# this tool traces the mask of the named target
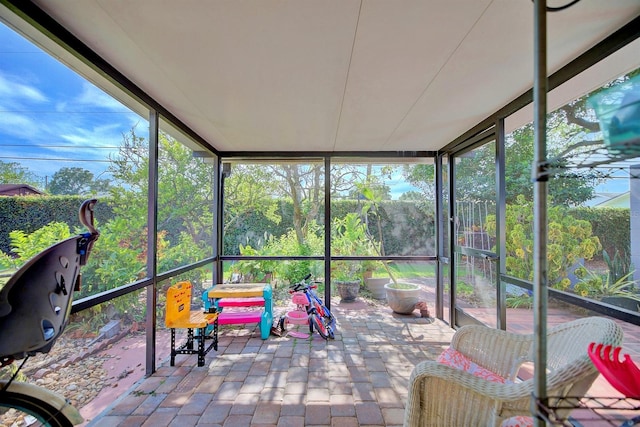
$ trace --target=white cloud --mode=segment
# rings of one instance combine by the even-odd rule
[[[6,76],[0,73],[0,96],[7,98],[10,98],[22,100],[28,100],[34,102],[43,103],[48,101],[47,97],[39,90],[35,87],[23,84],[17,81],[16,77],[10,76]]]
[[[105,93],[90,83],[85,81],[82,85],[82,90],[79,96],[73,101],[80,104],[85,105],[93,106],[110,110],[125,112],[129,110],[123,106],[120,102]]]
[[[122,139],[122,133],[123,131],[121,123],[114,123],[97,127],[91,128],[80,128],[72,126],[67,129],[61,129],[58,134],[60,138],[73,144],[82,145],[119,146]]]
[[[32,137],[37,131],[38,125],[29,116],[22,114],[10,112],[4,112],[0,114],[0,126],[1,132],[16,137],[28,139]]]

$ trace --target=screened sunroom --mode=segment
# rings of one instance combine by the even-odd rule
[[[379,298],[367,284],[369,277],[416,285],[433,318],[449,331],[476,324],[511,332],[536,333],[540,321],[549,326],[594,315],[615,319],[625,332],[624,350],[640,360],[640,270],[640,181],[638,177],[639,139],[626,138],[622,149],[611,146],[611,113],[602,106],[623,104],[631,135],[640,122],[640,3],[636,0],[548,2],[544,20],[536,12],[539,2],[525,0],[262,2],[186,1],[0,1],[1,49],[0,172],[1,260],[5,278],[40,249],[75,232],[79,225],[73,217],[82,199],[97,197],[96,218],[101,234],[83,274],[83,287],[75,298],[68,334],[108,334],[110,324],[145,336],[137,355],[140,375],[151,378],[167,355],[164,313],[166,289],[176,282],[190,280],[197,295],[220,283],[267,283],[282,290],[310,274],[321,283],[320,294],[329,308],[345,306],[337,283],[349,277],[358,282],[358,300],[391,314],[384,291]],[[8,193],[21,184],[36,194],[23,196]]]

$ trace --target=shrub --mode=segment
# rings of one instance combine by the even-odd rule
[[[570,268],[581,258],[588,260],[601,250],[601,245],[598,237],[592,235],[592,227],[589,221],[577,219],[568,214],[569,209],[561,206],[548,207],[547,217],[548,221],[547,254],[548,266],[547,275],[550,284],[557,288],[566,289],[570,283],[567,277]],[[515,204],[507,204],[506,209],[506,269],[507,273],[516,277],[529,280],[533,280],[533,206],[531,201],[525,200],[524,196],[518,195]],[[486,229],[490,232],[496,232],[495,215],[489,215],[486,222]]]
[[[595,273],[583,267],[576,269],[576,275],[581,281],[574,286],[574,292],[582,296],[600,300],[605,297],[626,297],[640,302],[640,298],[635,291],[635,282],[631,279],[633,272],[630,272],[614,281],[613,282],[611,274],[603,274]]]
[[[20,265],[24,263],[37,254],[52,245],[60,241],[71,237],[71,233],[67,224],[60,222],[53,222],[28,234],[20,230],[16,230],[9,233],[13,253],[17,254],[17,260]]]
[[[567,213],[577,219],[591,222],[593,235],[598,236],[603,249],[609,254],[615,254],[618,250],[623,254],[630,252],[630,208],[581,208],[568,209]]]

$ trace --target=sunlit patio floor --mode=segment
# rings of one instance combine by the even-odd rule
[[[266,340],[261,339],[256,325],[221,326],[218,351],[207,353],[205,366],[198,368],[196,355],[178,355],[172,368],[167,357],[153,375],[140,381],[121,395],[87,426],[252,426],[397,426],[402,425],[409,376],[416,363],[425,360],[434,360],[449,344],[454,332],[445,322],[431,318],[420,318],[417,311],[412,315],[397,315],[385,304],[359,299],[353,303],[336,303],[331,307],[339,322],[335,339],[326,341],[316,334],[307,339],[271,336]],[[531,324],[530,312],[519,319],[517,313],[525,310],[514,310],[510,315],[511,326],[523,333],[530,332]],[[589,392],[593,396],[620,396],[600,375]],[[640,337],[640,328],[625,323],[625,347],[633,353]],[[576,317],[561,310],[550,310],[550,323],[562,323]],[[290,327],[288,329],[308,333],[307,327]]]
[[[409,376],[414,365],[420,361],[435,358],[449,343],[454,331],[439,320],[394,314],[386,305],[372,305],[359,300],[353,303],[337,303],[332,308],[339,320],[335,340],[326,341],[316,334],[307,339],[271,336],[268,340],[261,340],[258,328],[221,326],[219,349],[206,355],[206,366],[197,368],[197,356],[177,355],[175,367],[171,367],[167,358],[152,376],[141,381],[88,425],[95,426],[281,426],[387,426],[402,425]],[[308,328],[301,327],[300,332],[308,332]]]

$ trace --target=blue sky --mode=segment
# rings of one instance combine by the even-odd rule
[[[121,142],[123,134],[144,120],[45,52],[0,22],[0,108],[0,160],[4,162],[19,162],[41,178],[50,177],[62,167],[81,167],[92,171],[96,177],[106,170],[108,163],[104,162]]]
[[[139,136],[146,133],[146,119],[139,116],[8,27],[0,22],[0,110],[0,161],[20,163],[43,180],[50,179],[55,172],[64,167],[80,167],[92,171],[95,177],[106,178],[107,160],[110,153],[114,153],[122,141],[122,136],[134,126],[145,127],[145,131],[138,131]],[[598,191],[617,192],[628,190],[628,179],[612,179],[598,187]],[[392,183],[394,199],[401,193],[414,188],[404,183]]]

